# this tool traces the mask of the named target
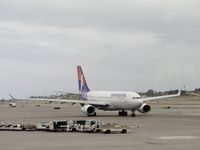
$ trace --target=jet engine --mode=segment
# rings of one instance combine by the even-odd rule
[[[137,110],[142,113],[146,113],[150,111],[151,109],[150,105],[149,105],[145,103],[143,103]]]
[[[96,116],[96,114],[95,107],[91,105],[83,105],[85,106],[81,107],[81,112],[88,115],[89,116]]]

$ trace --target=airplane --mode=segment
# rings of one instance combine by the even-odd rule
[[[141,113],[147,113],[151,111],[151,106],[145,102],[149,101],[167,98],[173,97],[180,96],[180,89],[177,94],[161,96],[154,97],[150,97],[142,98],[139,94],[135,92],[125,91],[94,91],[90,90],[87,83],[81,66],[77,66],[78,79],[78,83],[79,91],[83,99],[84,100],[80,100],[60,99],[52,99],[32,98],[28,98],[28,100],[45,101],[65,102],[68,103],[75,104],[77,103],[81,105],[81,112],[86,115],[89,116],[97,116],[96,109],[107,111],[119,111],[118,114],[120,116],[127,116],[128,114],[128,110],[132,110],[131,116],[135,118],[135,111],[139,111]]]

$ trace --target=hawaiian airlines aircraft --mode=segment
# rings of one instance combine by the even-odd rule
[[[78,78],[78,82],[79,90],[83,99],[84,100],[78,100],[58,99],[44,99],[28,98],[31,100],[48,101],[65,102],[74,104],[75,103],[79,103],[81,106],[81,112],[87,115],[88,116],[96,116],[96,109],[102,110],[113,111],[119,111],[119,116],[126,116],[128,115],[127,111],[129,110],[132,111],[131,116],[134,117],[135,115],[135,111],[139,111],[141,113],[145,113],[150,112],[151,108],[149,104],[145,103],[148,101],[166,98],[180,96],[180,92],[179,90],[178,94],[161,96],[154,97],[150,97],[142,98],[139,94],[135,92],[123,91],[91,91],[88,86],[84,75],[81,66],[77,66]]]

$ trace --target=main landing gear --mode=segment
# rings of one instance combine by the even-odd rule
[[[135,117],[136,115],[135,114],[135,110],[132,110],[131,117]]]
[[[128,112],[124,110],[120,111],[118,113],[119,116],[128,116]],[[135,117],[136,115],[135,114],[135,110],[132,110],[131,117]]]
[[[119,111],[118,115],[121,116],[127,116],[128,115],[127,111],[123,110],[121,111]]]
[[[135,113],[131,113],[131,117],[135,117],[136,116]]]

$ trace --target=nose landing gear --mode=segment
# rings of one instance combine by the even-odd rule
[[[136,115],[135,114],[135,110],[132,110],[131,117],[135,117]]]
[[[119,116],[128,116],[128,112],[124,110],[120,111],[118,113]],[[135,114],[135,110],[132,110],[131,117],[135,117],[136,115]]]

